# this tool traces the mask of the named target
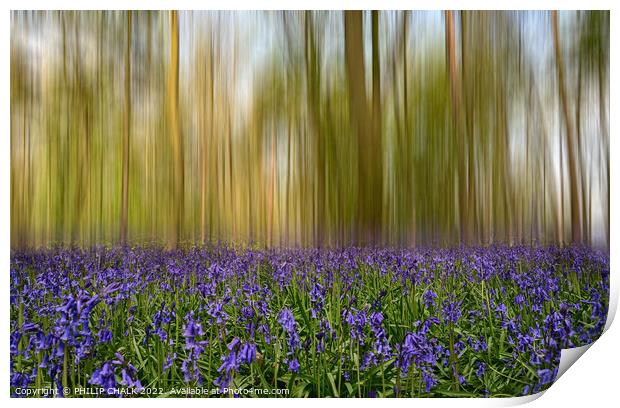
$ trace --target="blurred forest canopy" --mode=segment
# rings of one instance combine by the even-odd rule
[[[57,244],[78,245],[155,242],[174,247],[180,244],[221,241],[265,245],[391,245],[396,246],[506,243],[574,243],[609,247],[609,12],[384,12],[146,12],[16,12],[11,13],[11,246],[17,248]]]

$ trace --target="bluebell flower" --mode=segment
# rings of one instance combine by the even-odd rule
[[[477,363],[476,372],[475,371],[476,375],[479,378],[483,377],[485,373],[486,365],[484,362],[480,361]]]
[[[437,298],[437,294],[429,288],[430,289],[427,289],[423,295],[423,299],[424,303],[427,308],[434,307],[435,305],[435,299]]]
[[[549,369],[542,369],[537,371],[540,381],[541,384],[547,384],[553,381],[555,377],[555,372]]]
[[[294,358],[289,361],[288,369],[292,372],[297,373],[300,367],[300,365],[297,359],[298,358]]]
[[[290,309],[284,308],[279,316],[278,321],[281,325],[285,331],[287,336],[287,342],[289,349],[287,354],[292,354],[299,346],[300,341],[299,336],[297,332],[297,325],[294,317]]]
[[[109,361],[104,363],[102,367],[94,370],[88,384],[97,385],[107,389],[116,387],[116,381],[113,364]]]
[[[247,364],[252,364],[250,363],[256,360],[256,345],[253,343],[244,343],[241,347],[240,351],[239,352],[239,358],[242,363]]]
[[[425,385],[425,390],[427,393],[431,391],[433,387],[437,384],[437,380],[431,372],[427,370],[423,370],[422,373],[423,380]]]
[[[457,302],[455,301],[451,302],[447,300],[443,302],[442,317],[445,322],[450,322],[454,324],[457,324],[461,316],[461,311],[460,307],[462,302]]]
[[[168,354],[165,362],[163,367],[163,371],[166,372],[171,368],[177,356],[175,351],[174,353],[170,353]]]

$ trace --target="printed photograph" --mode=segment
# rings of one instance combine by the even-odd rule
[[[610,11],[343,10],[321,11],[10,11],[10,193],[10,334],[10,396],[17,398],[328,398],[507,398],[534,395],[551,387],[558,374],[561,350],[593,344],[605,330],[610,300]]]

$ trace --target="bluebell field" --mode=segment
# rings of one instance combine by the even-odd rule
[[[106,390],[97,396],[170,396],[174,387],[202,387],[218,389],[286,389],[289,397],[510,397],[536,393],[549,387],[557,374],[561,348],[580,346],[596,341],[606,324],[609,290],[609,257],[605,254],[582,247],[501,246],[441,249],[282,249],[258,250],[213,246],[170,251],[155,247],[75,249],[47,249],[12,252],[10,278],[10,384],[12,396],[25,396],[24,389],[52,388],[55,396],[75,396],[64,389],[91,388]],[[218,396],[247,396],[225,391]]]

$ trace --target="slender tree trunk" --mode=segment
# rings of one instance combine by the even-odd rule
[[[372,85],[373,89],[372,96],[372,109],[373,141],[375,146],[379,145],[379,150],[374,151],[377,157],[373,160],[379,160],[379,165],[372,170],[377,173],[372,176],[375,178],[373,188],[375,204],[372,210],[373,226],[372,224],[373,243],[379,243],[382,231],[381,227],[384,221],[382,217],[383,210],[382,167],[381,157],[382,125],[381,88],[380,56],[379,37],[379,14],[376,9],[371,12],[372,55]]]
[[[207,154],[208,162],[206,167],[209,171],[205,176],[208,180],[211,176],[211,181],[207,187],[206,197],[208,209],[208,219],[206,223],[207,232],[209,240],[213,238],[214,224],[214,196],[217,196],[217,145],[215,135],[215,108],[214,110],[215,98],[214,90],[215,84],[215,62],[214,64],[215,51],[214,42],[212,36],[211,41],[209,64],[209,76],[211,83],[209,89],[209,132],[207,138],[208,149]],[[219,47],[216,55],[221,55]]]
[[[559,242],[560,246],[564,246],[565,242],[565,233],[564,228],[565,220],[564,187],[564,150],[562,134],[562,130],[560,129],[559,139],[560,151],[560,180],[559,178],[560,186],[560,216],[558,228],[559,234]]]
[[[467,207],[468,236],[467,238],[470,243],[480,241],[476,198],[477,196],[475,168],[475,148],[476,144],[474,140],[471,95],[471,82],[467,58],[469,57],[468,48],[469,12],[465,11],[460,11],[461,37],[461,82],[463,86],[464,123],[464,129],[465,133],[464,138],[467,145],[468,158],[467,163],[468,173],[467,178],[468,182],[467,193],[468,198]]]
[[[168,76],[168,102],[170,134],[172,144],[174,163],[174,185],[173,192],[174,224],[169,243],[170,248],[177,248],[180,238],[183,218],[184,198],[184,178],[183,153],[183,147],[179,119],[179,41],[178,18],[176,10],[169,13],[171,18],[170,55],[170,64]]]
[[[414,179],[413,173],[415,168],[413,163],[411,151],[413,147],[413,143],[411,143],[410,134],[411,131],[409,118],[410,114],[409,109],[409,90],[408,73],[409,69],[408,54],[409,25],[410,11],[405,11],[403,19],[403,39],[402,43],[403,49],[403,94],[404,136],[406,151],[405,159],[407,164],[406,185],[412,195],[415,190]],[[411,204],[412,209],[411,221],[409,228],[409,233],[410,237],[408,241],[411,246],[415,246],[417,235],[416,212],[417,209],[415,200],[410,199],[406,202]]]
[[[557,11],[552,11],[551,14],[554,45],[558,86],[562,111],[566,133],[566,139],[568,158],[571,208],[571,227],[572,243],[577,244],[582,243],[582,236],[579,209],[579,194],[577,180],[577,158],[578,150],[574,143],[574,133],[570,116],[565,85],[564,70],[562,58],[562,53],[559,35]]]
[[[208,62],[204,62],[202,73],[203,81],[203,87],[200,100],[201,104],[201,119],[202,135],[201,139],[202,143],[201,177],[200,220],[200,241],[204,244],[207,240],[207,228],[209,228],[207,217],[207,201],[209,201],[211,196],[208,182],[209,176],[210,153],[212,148],[213,112],[213,46],[212,41],[210,38],[207,57]],[[209,103],[207,108],[207,98]],[[206,68],[207,64],[209,68]]]
[[[128,205],[129,166],[129,153],[131,126],[131,42],[132,20],[132,11],[127,11],[127,38],[125,56],[125,103],[124,122],[123,145],[123,159],[122,182],[122,203],[121,212],[120,241],[121,245],[125,245],[127,241]]]
[[[276,176],[275,170],[276,158],[276,141],[275,126],[272,130],[271,146],[270,161],[270,174],[269,187],[268,210],[267,231],[268,235],[267,240],[269,246],[273,245],[274,202],[274,196]]]
[[[319,103],[321,84],[320,72],[318,68],[318,49],[316,46],[314,24],[310,11],[305,11],[305,40],[304,44],[305,50],[306,78],[306,90],[308,99],[307,104],[309,111],[309,131],[313,138],[316,158],[316,181],[317,185],[316,202],[316,211],[318,222],[315,223],[313,232],[315,244],[321,246],[325,238],[325,228],[326,218],[325,203],[326,199],[325,182],[325,135],[322,130],[319,112],[320,108]]]
[[[467,173],[465,157],[465,146],[461,122],[459,82],[456,49],[455,27],[453,11],[444,11],[445,23],[446,56],[450,81],[453,126],[456,134],[458,154],[458,186],[460,213],[460,241],[463,243],[467,242],[468,230],[469,223],[468,218],[469,214],[467,192],[467,181],[466,177]]]
[[[234,167],[232,149],[233,149],[232,134],[232,129],[231,108],[229,104],[227,113],[228,119],[228,127],[227,131],[228,145],[228,190],[230,207],[232,215],[231,220],[232,235],[233,241],[236,236],[236,213],[235,209],[236,207],[233,183],[234,179],[233,175],[233,171]]]
[[[604,202],[603,216],[604,220],[604,229],[607,249],[609,249],[610,241],[610,169],[609,146],[609,138],[607,112],[605,97],[605,82],[603,54],[602,49],[599,49],[598,62],[597,60],[598,76],[599,115],[601,135],[603,141],[602,146],[604,151],[605,173],[606,178],[605,182],[606,192],[606,196]]]
[[[353,127],[358,139],[358,171],[357,238],[359,244],[372,244],[377,243],[381,216],[382,187],[381,141],[379,135],[373,135],[372,116],[368,104],[365,80],[365,67],[363,49],[363,21],[362,11],[345,11],[344,21],[345,31],[345,51],[346,69],[348,78],[349,106]]]
[[[586,180],[585,161],[583,155],[585,152],[585,147],[581,130],[582,88],[582,59],[579,57],[578,69],[577,92],[575,115],[576,121],[575,126],[577,141],[578,153],[577,157],[581,186],[580,190],[581,194],[581,220],[582,224],[581,229],[583,235],[582,238],[584,242],[589,245],[590,244],[590,240],[588,232],[589,230],[586,194]]]
[[[286,244],[290,246],[291,240],[291,226],[292,222],[291,213],[292,200],[290,192],[291,192],[292,176],[292,169],[291,144],[292,140],[291,133],[292,135],[291,126],[291,120],[292,119],[288,118],[287,123],[287,171],[286,192],[285,194],[286,206],[285,227],[286,231]]]

